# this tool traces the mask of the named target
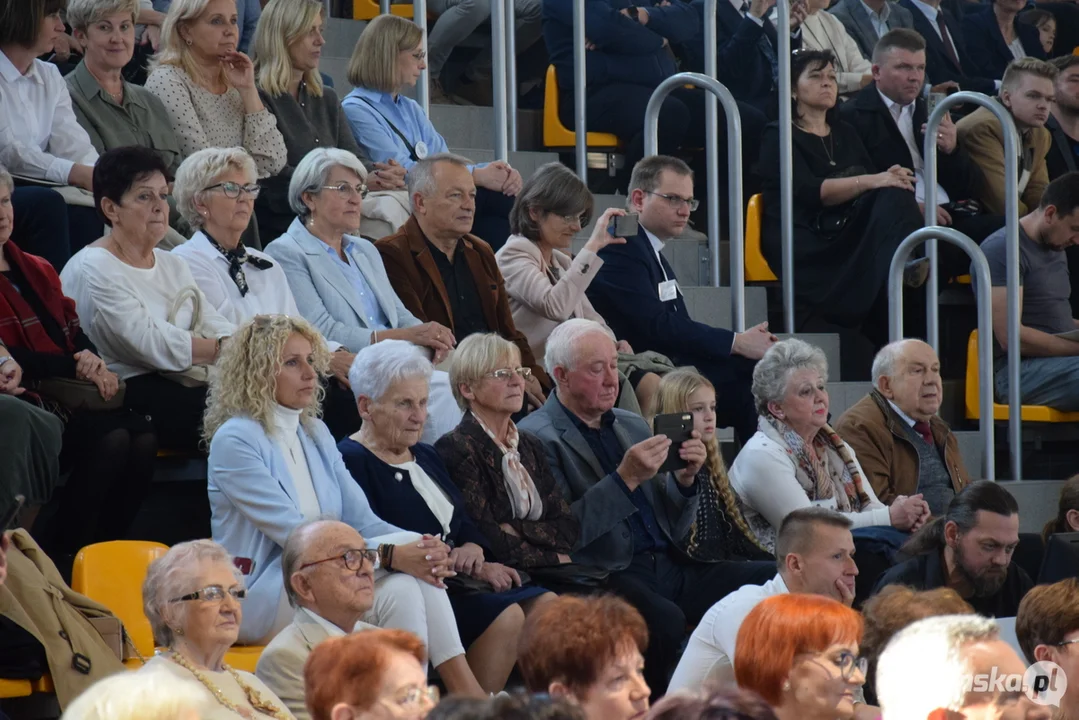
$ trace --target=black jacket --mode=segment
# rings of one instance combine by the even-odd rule
[[[1065,133],[1054,116],[1050,115],[1045,127],[1051,132],[1052,144],[1046,158],[1049,181],[1053,180],[1068,172],[1073,172],[1077,170],[1077,157],[1072,145],[1079,140],[1074,140]]]
[[[968,54],[979,74],[995,79],[1001,79],[1007,66],[1014,58],[1001,32],[991,5],[974,11],[965,12],[962,23]],[[1039,59],[1046,60],[1046,54],[1041,44],[1038,29],[1034,26],[1020,23],[1015,19],[1014,28],[1027,56]]]
[[[914,29],[922,35],[926,42],[926,56],[927,60],[926,77],[934,85],[949,81],[957,82],[961,89],[979,92],[992,96],[996,94],[995,81],[987,77],[979,77],[985,73],[976,66],[967,51],[963,30],[959,21],[942,5],[940,9],[944,16],[946,26],[956,51],[961,67],[957,67],[950,59],[936,27],[911,0],[898,0],[899,5],[911,11],[914,22]]]

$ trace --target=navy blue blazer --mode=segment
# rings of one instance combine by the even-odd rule
[[[1006,66],[1015,58],[1004,39],[991,6],[987,6],[976,11],[971,10],[966,13],[962,22],[968,54],[980,74],[996,79],[1002,79]],[[1047,56],[1041,44],[1038,29],[1034,26],[1020,23],[1016,19],[1013,24],[1024,50],[1028,56],[1044,60]]]
[[[386,522],[414,532],[438,536],[444,533],[443,527],[422,497],[413,486],[407,472],[390,466],[361,444],[350,438],[345,438],[337,445],[346,467],[364,492],[374,513]],[[445,539],[457,547],[472,542],[484,549],[486,557],[489,553],[489,546],[485,537],[468,515],[463,497],[451,479],[434,446],[420,443],[411,448],[417,462],[448,496],[454,508],[449,536]]]
[[[947,10],[941,5],[940,11],[944,14],[945,23],[959,59],[962,68],[956,66],[949,57],[937,29],[911,0],[898,0],[898,4],[911,12],[914,24],[914,29],[922,35],[926,42],[926,55],[927,59],[926,78],[933,85],[954,81],[964,90],[979,92],[992,96],[996,94],[995,83],[973,60],[968,53],[963,30],[960,22]]]
[[[691,319],[681,293],[672,301],[663,302],[659,300],[658,287],[665,277],[647,236],[641,227],[637,236],[628,238],[625,244],[609,245],[598,253],[604,264],[586,291],[588,299],[618,337],[627,340],[637,351],[650,350],[666,355],[678,364],[692,364],[695,360],[729,358],[735,334],[729,330],[717,328]],[[667,279],[677,279],[668,262],[663,259]]]

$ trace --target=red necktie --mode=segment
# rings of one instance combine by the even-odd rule
[[[960,72],[962,72],[962,67],[955,48],[947,28],[942,10],[938,10],[936,19],[947,54],[949,58]]]
[[[924,421],[916,421],[913,426],[913,428],[918,434],[922,436],[925,441],[932,446],[935,446],[935,441],[931,431],[931,427],[929,423]]]

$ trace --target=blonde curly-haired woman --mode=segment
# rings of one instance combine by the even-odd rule
[[[345,467],[330,432],[318,418],[323,392],[319,379],[329,371],[330,354],[319,332],[303,319],[281,315],[259,315],[239,328],[224,348],[211,381],[203,432],[210,445],[208,483],[213,538],[231,553],[246,576],[247,595],[239,636],[241,644],[265,644],[290,622],[294,612],[284,590],[281,566],[282,550],[289,533],[300,523],[318,518],[338,519],[353,526],[380,555],[374,608],[362,619],[369,624],[412,631],[429,647],[431,660],[450,692],[479,695],[483,692],[469,667],[442,579],[448,575],[448,548],[438,539],[405,531],[375,516],[365,495]]]

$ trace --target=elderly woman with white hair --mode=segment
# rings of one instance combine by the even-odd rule
[[[754,367],[752,389],[759,415],[758,430],[742,448],[730,470],[730,482],[744,507],[745,518],[758,540],[769,552],[774,552],[777,529],[792,510],[815,505],[837,510],[852,520],[854,529],[878,526],[906,531],[919,528],[928,517],[928,509],[920,495],[898,497],[889,508],[878,500],[852,449],[828,424],[827,360],[820,349],[795,338],[775,343]]]
[[[354,527],[380,554],[374,607],[363,618],[366,623],[412,631],[430,648],[430,658],[450,691],[478,695],[481,691],[467,663],[442,578],[450,574],[447,548],[437,539],[402,530],[377,516],[364,494],[348,472],[325,424],[318,419],[323,391],[318,379],[328,371],[330,354],[317,330],[301,318],[262,314],[240,327],[225,348],[211,383],[203,430],[209,445],[208,487],[213,537],[238,558],[237,563],[247,577],[249,595],[239,637],[245,643],[266,644],[294,617],[284,587],[281,567],[283,547],[290,532],[302,522],[319,518],[337,519]]]
[[[456,344],[451,330],[435,322],[423,323],[408,310],[390,284],[381,256],[372,243],[358,235],[367,172],[354,154],[342,149],[319,148],[307,154],[296,168],[289,185],[289,203],[297,216],[285,234],[267,246],[267,254],[282,265],[300,314],[313,324],[327,340],[338,344],[344,351],[345,368],[351,365],[355,353],[372,344],[389,339],[404,340],[427,348],[438,364]],[[431,442],[456,425],[460,418],[450,392],[446,373],[436,376],[434,424],[426,436]],[[355,430],[359,423],[352,395],[331,390],[328,424],[338,440]],[[334,362],[335,376],[345,386],[338,362]]]
[[[227,653],[237,640],[243,617],[242,606],[247,594],[241,575],[227,549],[209,539],[179,543],[150,564],[143,586],[143,607],[152,628],[155,644],[162,649],[139,670],[139,675],[172,679],[198,690],[191,697],[191,706],[203,705],[201,720],[257,720],[262,718],[291,719],[292,715],[270,689],[252,674],[233,669],[224,662]]]
[[[359,352],[350,373],[362,424],[359,432],[338,444],[346,466],[363,489],[375,513],[401,527],[432,537],[441,537],[452,548],[449,559],[456,576],[446,581],[462,640],[468,650],[468,661],[485,692],[502,691],[515,663],[517,641],[526,614],[552,596],[544,589],[526,584],[516,570],[492,560],[488,541],[470,517],[462,497],[434,448],[419,441],[427,413],[428,381],[434,368],[419,348],[400,340],[383,342]]]

